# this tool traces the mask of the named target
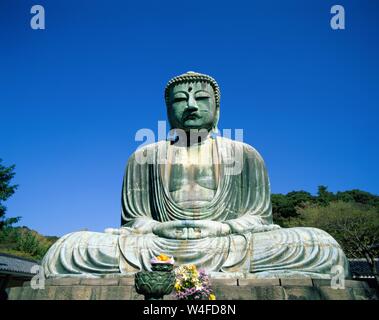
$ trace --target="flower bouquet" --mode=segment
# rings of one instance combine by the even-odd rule
[[[192,264],[193,265],[183,265],[178,267],[175,272],[176,279],[174,289],[175,287],[175,295],[177,299],[182,300],[217,300],[211,289],[210,284],[209,277],[203,269],[197,270],[196,266]]]

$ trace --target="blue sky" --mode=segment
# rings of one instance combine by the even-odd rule
[[[315,193],[319,184],[327,185],[331,191],[357,188],[379,194],[378,153],[379,79],[379,1],[370,0],[350,1],[239,1],[227,2],[183,1],[144,1],[0,0],[0,156],[6,164],[16,164],[18,191],[8,202],[8,216],[22,215],[22,223],[46,235],[61,235],[86,228],[95,231],[119,225],[121,184],[126,161],[139,144],[133,140],[136,131],[142,128],[157,130],[157,121],[166,119],[163,91],[166,83],[171,77],[190,70],[211,74],[221,86],[221,113],[220,128],[244,128],[244,141],[254,146],[265,159],[274,193],[286,193],[293,190],[304,190]],[[346,12],[346,29],[335,31],[330,28],[330,7],[335,4],[343,5]],[[30,8],[35,4],[43,5],[46,12],[46,30],[30,29]]]

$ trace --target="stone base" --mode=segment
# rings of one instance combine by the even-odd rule
[[[345,289],[333,289],[330,285],[330,280],[312,279],[308,278],[298,279],[216,279],[211,280],[213,290],[218,300],[378,300],[378,295],[375,289],[369,287],[366,282],[360,281],[345,280]],[[24,287],[18,287],[10,288],[8,295],[10,300],[144,300],[143,296],[136,293],[134,286],[134,277],[92,278],[67,277],[65,278],[47,279],[45,282],[45,289],[32,289],[29,282],[24,283]],[[173,295],[165,296],[165,300],[175,300]]]

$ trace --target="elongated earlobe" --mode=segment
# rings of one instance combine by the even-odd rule
[[[210,133],[211,138],[215,139],[219,133],[219,129],[217,127],[213,127]]]

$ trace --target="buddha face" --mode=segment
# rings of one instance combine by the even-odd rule
[[[170,102],[168,106],[168,117],[172,128],[182,129],[182,130],[187,131],[194,129],[200,130],[201,129],[211,130],[217,118],[216,102],[213,88],[209,83],[203,82],[189,82],[179,84],[173,87],[170,92]]]

